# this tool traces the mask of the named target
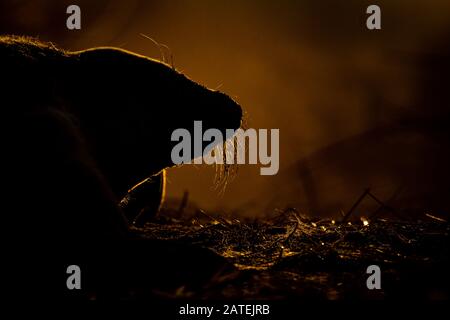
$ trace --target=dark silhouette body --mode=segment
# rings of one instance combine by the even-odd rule
[[[173,145],[170,139],[172,131],[177,128],[193,129],[194,120],[202,120],[204,128],[239,128],[241,121],[241,108],[225,94],[210,90],[194,82],[163,63],[122,50],[111,48],[100,48],[70,53],[32,39],[16,37],[0,37],[0,59],[4,149],[3,184],[5,204],[2,215],[2,224],[6,234],[4,266],[10,275],[11,286],[20,296],[45,292],[44,296],[75,295],[66,289],[66,267],[71,264],[80,265],[84,275],[81,296],[89,292],[109,294],[136,284],[152,287],[186,279],[194,273],[206,275],[225,262],[211,253],[170,243],[143,240],[129,232],[129,224],[118,203],[131,187],[147,177],[160,174],[162,170],[173,165],[169,156]],[[156,189],[152,201],[159,204],[161,193]],[[194,271],[197,266],[202,269],[207,264],[208,272]],[[183,269],[180,264],[184,257],[188,262]]]

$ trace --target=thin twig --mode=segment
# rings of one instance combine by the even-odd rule
[[[370,191],[370,188],[367,188],[357,200],[354,204],[346,214],[343,218],[342,221],[344,223],[346,222],[352,213],[360,203],[367,195]]]

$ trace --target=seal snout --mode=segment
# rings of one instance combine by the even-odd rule
[[[216,117],[220,119],[220,124],[219,129],[237,129],[241,127],[242,119],[243,114],[241,106],[229,96],[221,92],[216,92],[217,97],[216,98],[217,103],[214,107],[216,111],[215,113]]]

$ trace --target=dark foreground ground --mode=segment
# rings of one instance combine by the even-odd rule
[[[162,297],[186,299],[264,299],[361,300],[450,300],[449,283],[450,264],[448,247],[450,226],[447,222],[424,216],[423,221],[395,221],[388,218],[365,222],[359,219],[344,223],[327,220],[313,220],[301,215],[295,208],[277,212],[271,218],[248,221],[196,210],[190,213],[180,210],[165,209],[157,218],[147,223],[141,231],[149,238],[179,241],[207,248],[226,258],[236,269],[212,278],[207,284],[195,289],[182,285],[176,290],[158,292]],[[367,266],[374,264],[381,268],[382,290],[367,290]],[[199,258],[198,264],[208,263]]]

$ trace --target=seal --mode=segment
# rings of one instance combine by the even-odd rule
[[[130,239],[135,239],[128,225],[139,215],[142,205],[126,207],[121,199],[145,185],[146,206],[157,210],[164,194],[164,170],[174,165],[170,157],[172,148],[171,133],[178,127],[193,131],[193,122],[200,119],[205,127],[222,130],[241,127],[242,108],[226,94],[202,86],[165,63],[121,49],[106,47],[70,52],[32,38],[3,35],[0,39],[0,68],[2,76],[1,94],[3,115],[2,128],[4,140],[3,173],[4,196],[9,205],[2,217],[7,236],[12,242],[9,259],[11,269],[18,270],[18,265],[27,266],[42,262],[41,271],[46,272],[59,263],[70,265],[74,261],[82,261],[91,266],[105,266],[106,262],[119,261],[120,252],[126,252],[128,261],[132,261]],[[145,241],[137,246],[144,250]],[[33,279],[25,277],[24,284]],[[147,248],[156,248],[154,243]],[[149,263],[155,265],[155,258]]]

